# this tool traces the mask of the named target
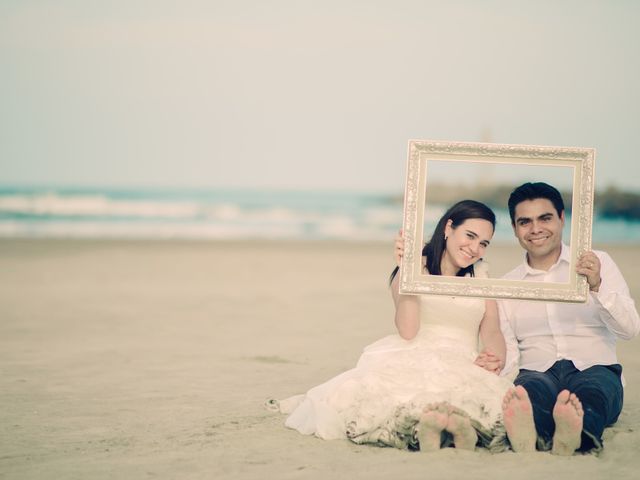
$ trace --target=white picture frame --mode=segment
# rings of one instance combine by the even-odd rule
[[[572,190],[570,236],[571,265],[569,270],[574,273],[577,259],[582,253],[591,249],[591,237],[593,213],[595,149],[589,148],[521,145],[421,140],[410,140],[408,147],[407,170],[404,200],[403,232],[404,238],[404,255],[399,273],[400,277],[399,288],[401,294],[429,294],[442,295],[581,303],[587,301],[588,287],[585,277],[576,273],[571,275],[567,283],[532,282],[521,280],[509,280],[496,278],[458,277],[431,275],[424,272],[422,254],[422,249],[427,241],[425,229],[425,201],[429,161],[485,163],[490,164],[493,169],[511,165],[552,166],[572,169]],[[513,189],[524,182],[516,179]],[[532,177],[529,181],[534,182],[539,180]]]

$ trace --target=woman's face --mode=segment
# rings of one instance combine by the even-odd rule
[[[465,268],[479,260],[483,256],[485,251],[489,244],[494,232],[493,225],[488,220],[480,219],[467,219],[455,229],[452,225],[452,221],[450,219],[445,228],[445,235],[447,238],[446,247],[441,264],[442,275],[455,275],[461,268]]]

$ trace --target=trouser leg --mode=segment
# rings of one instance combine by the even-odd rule
[[[553,408],[560,390],[558,379],[553,367],[545,372],[540,372],[529,370],[521,370],[514,381],[514,385],[522,385],[528,393],[532,405],[534,421],[538,437],[538,449],[542,450],[546,450],[550,449],[555,428],[555,423],[553,419]]]
[[[577,396],[581,403],[584,411],[582,441],[580,450],[588,450],[602,447],[602,435],[604,428],[616,422],[621,411],[623,403],[623,389],[621,381],[621,375],[622,367],[618,364],[606,366],[598,365],[581,371],[576,370],[567,380],[566,388]]]

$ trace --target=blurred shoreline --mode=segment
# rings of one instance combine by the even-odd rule
[[[179,189],[32,189],[0,188],[0,238],[92,238],[135,239],[238,240],[242,239],[384,241],[394,237],[402,223],[402,198],[387,194],[342,192]],[[506,205],[506,190],[453,189],[435,186],[429,192],[425,217],[425,231],[430,232],[448,205],[462,198],[476,198],[493,206],[498,219],[494,242],[507,244],[513,241],[508,212],[499,205]],[[595,215],[593,229],[593,241],[600,243],[640,243],[640,221]],[[438,199],[432,203],[430,195]]]

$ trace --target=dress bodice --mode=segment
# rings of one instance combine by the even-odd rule
[[[456,342],[458,347],[464,348],[473,351],[477,350],[479,326],[485,311],[485,300],[480,298],[447,296],[443,295],[420,295],[420,317],[421,323],[419,336],[430,342],[451,341]],[[480,262],[474,267],[477,278],[487,278],[487,263]]]
[[[485,303],[483,299],[429,295],[422,295],[421,300],[421,324],[418,336],[432,344],[450,341],[458,347],[473,351],[477,349],[479,326],[483,316]]]

